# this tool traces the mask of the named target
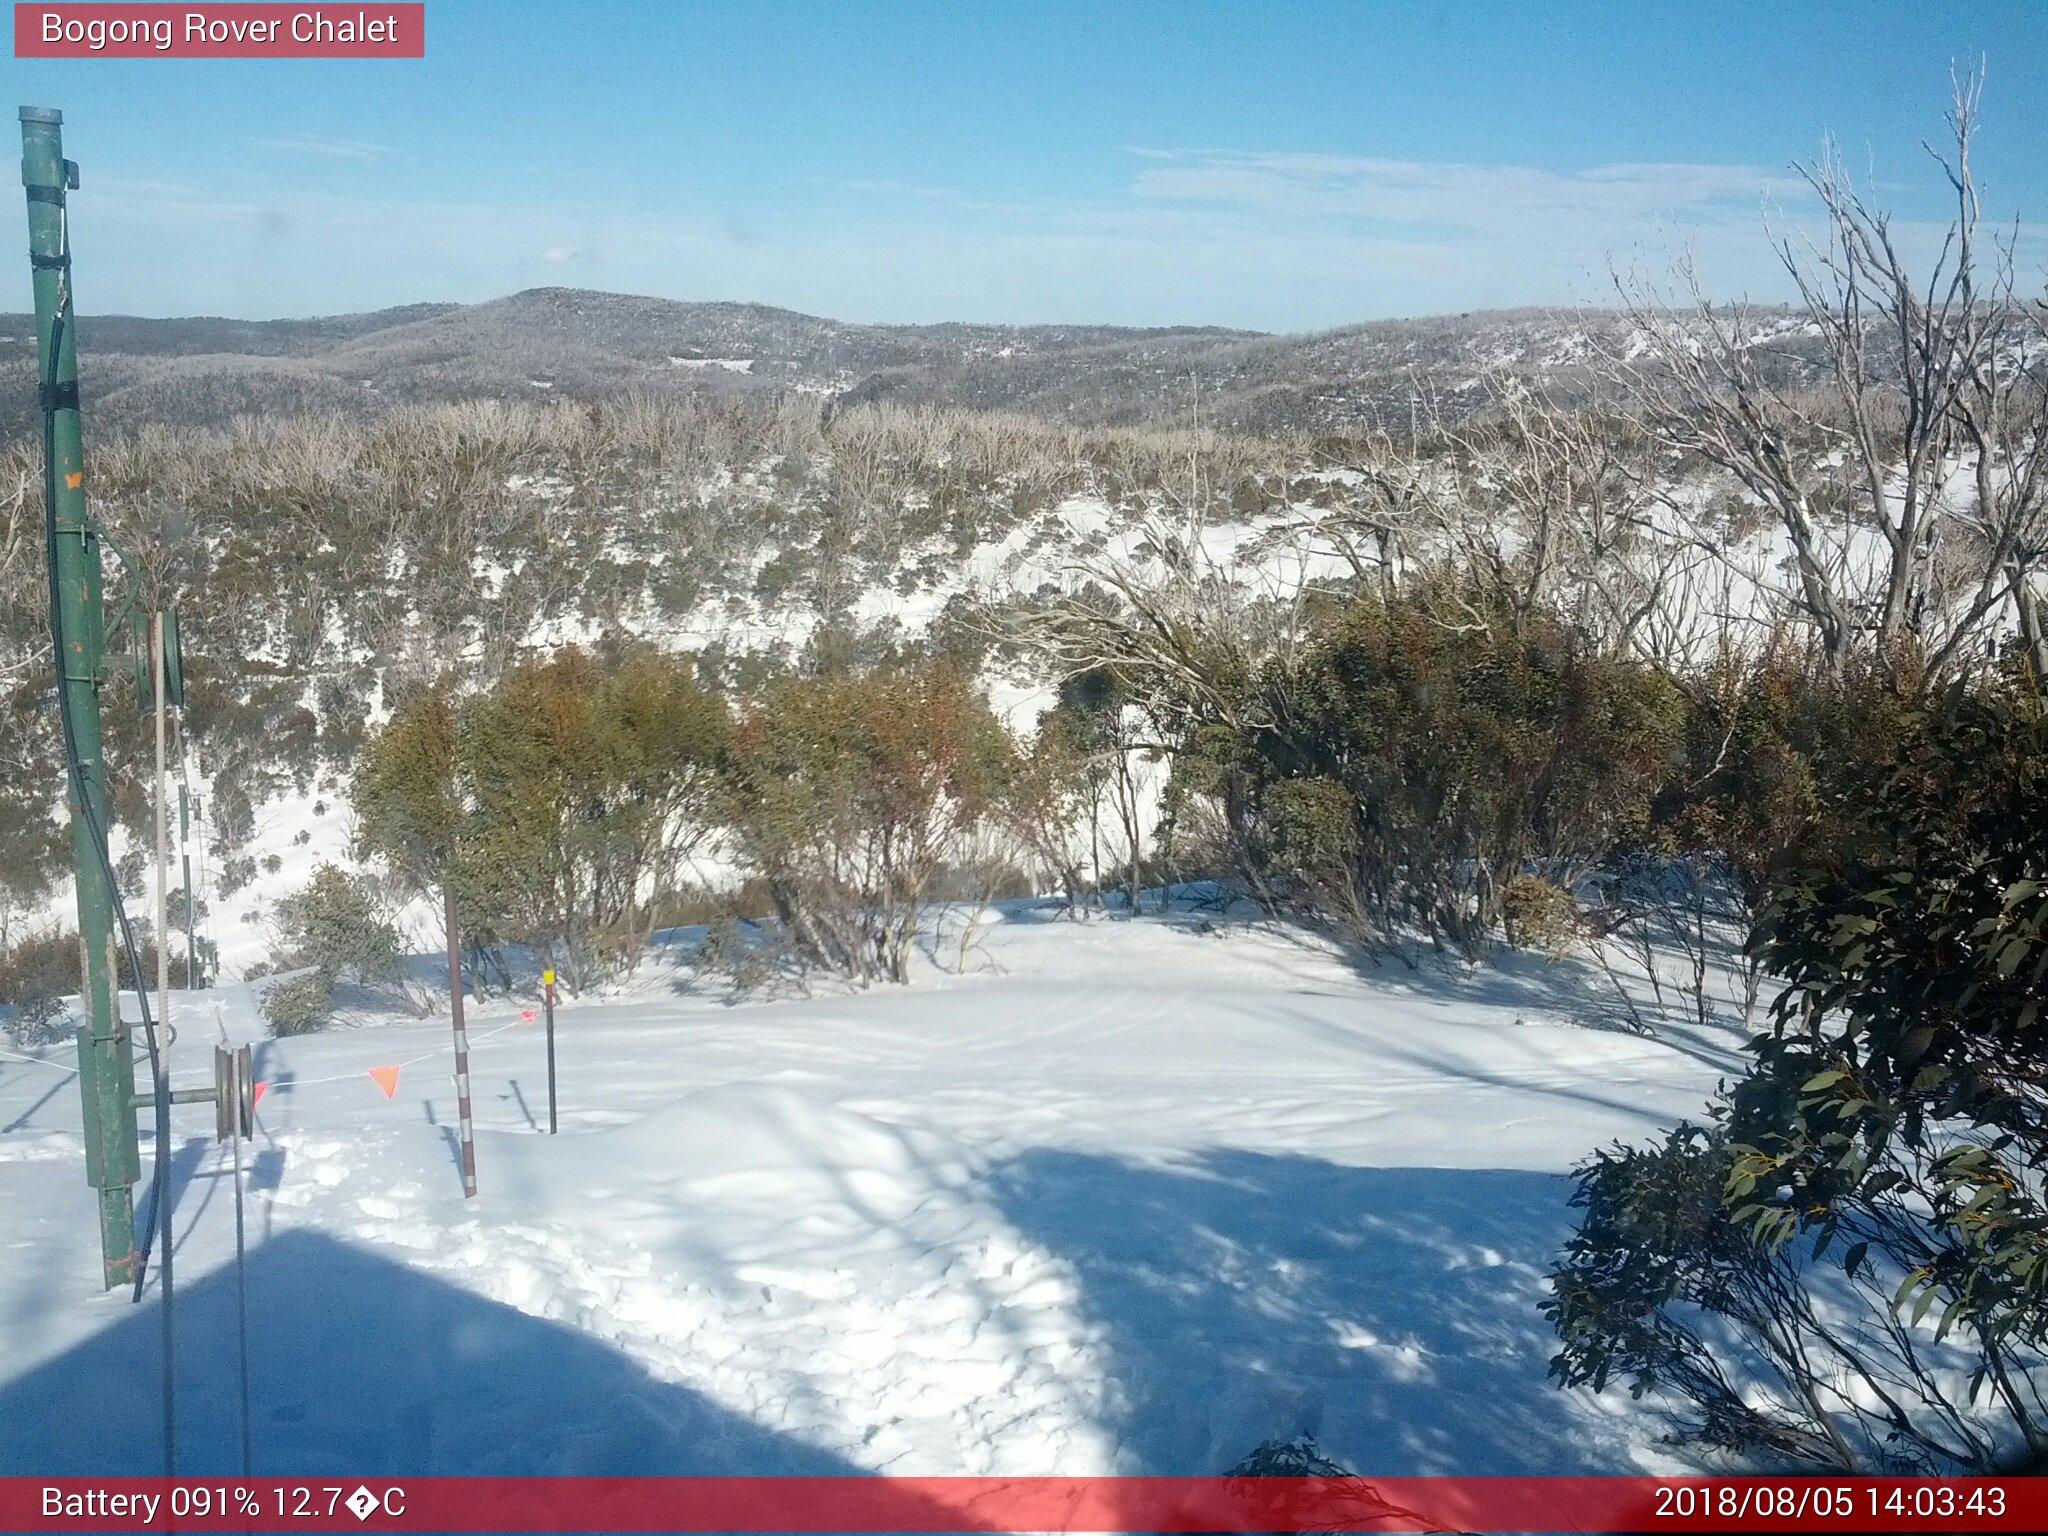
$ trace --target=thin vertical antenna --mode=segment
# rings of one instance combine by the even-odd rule
[[[184,922],[187,945],[186,987],[189,1003],[198,989],[196,949],[196,889],[194,883],[191,851],[192,837],[192,801],[189,790],[188,746],[181,713],[178,732],[179,825],[179,849],[185,908]]]
[[[196,903],[198,891],[206,889],[209,881],[205,827],[206,799],[195,790],[191,798],[191,815],[194,831],[196,878],[193,894]],[[203,920],[214,960],[212,974],[208,977],[210,986],[219,982],[219,947],[212,902]],[[193,755],[188,737],[181,736],[186,764],[181,770],[190,778],[189,760]],[[199,779],[202,787],[204,783],[203,760],[201,761]]]
[[[237,1134],[232,1137],[235,1202],[237,1318],[238,1324],[238,1392],[239,1396],[241,1471],[244,1478],[253,1475],[251,1443],[245,1243],[245,1224],[242,1162],[240,1149],[241,1137]]]
[[[170,1048],[167,916],[168,912],[168,825],[166,795],[166,663],[163,613],[152,614],[149,629],[155,723],[156,809],[157,981],[159,1020],[165,1027],[155,1058],[157,1115],[166,1118],[170,1101],[168,1052]],[[176,1463],[172,1171],[167,1165],[157,1169],[157,1222],[161,1239],[160,1278],[163,1363],[162,1391],[165,1476],[174,1476]],[[161,1161],[168,1147],[160,1128],[157,1155]],[[139,992],[148,984],[139,974],[134,979]]]
[[[253,1134],[253,1098],[249,1079],[253,1077],[249,1047],[245,1046],[228,1054],[232,1064],[233,1103],[229,1115],[233,1156],[236,1251],[236,1279],[241,1472],[245,1478],[253,1474],[251,1442],[244,1200],[241,1143],[245,1134]],[[250,1104],[251,1123],[243,1121],[244,1104]]]
[[[205,839],[204,822],[207,806],[206,798],[195,793],[193,803],[194,820],[198,829],[197,858],[198,869],[197,880],[200,889],[206,889],[210,881],[208,846]],[[212,968],[209,978],[213,983],[218,981],[220,948],[213,903],[209,902],[204,921],[209,940]],[[202,766],[201,783],[204,783]]]
[[[156,831],[156,915],[158,1018],[163,1030],[159,1067],[167,1078],[170,1071],[168,1051],[175,1042],[175,1029],[171,1022],[169,991],[169,817],[167,764],[167,667],[165,621],[161,611],[151,617],[151,642],[154,694]]]

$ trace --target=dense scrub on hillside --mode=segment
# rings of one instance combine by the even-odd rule
[[[1008,417],[884,406],[823,413],[804,400],[626,400],[602,407],[478,404],[399,412],[369,426],[329,418],[244,423],[226,434],[147,432],[94,449],[95,509],[128,557],[110,568],[110,590],[181,610],[192,685],[183,723],[206,801],[214,902],[231,900],[258,871],[247,845],[263,805],[288,792],[334,804],[382,713],[428,683],[471,692],[568,643],[691,651],[707,684],[746,698],[783,673],[856,672],[926,656],[1020,671],[1064,700],[1055,728],[1090,772],[1064,827],[1041,826],[1039,868],[1068,889],[1204,866],[1326,894],[1375,932],[1410,923],[1458,948],[1482,947],[1526,861],[1562,878],[1591,859],[1558,824],[1561,785],[1608,738],[1647,751],[1672,728],[1668,703],[1600,725],[1568,716],[1621,658],[1645,665],[1687,696],[1684,750],[1701,773],[1767,772],[1724,760],[1716,709],[1745,732],[1771,707],[1751,676],[1763,656],[1793,688],[1812,672],[1813,602],[1784,595],[1772,504],[1649,414],[1567,408],[1499,384],[1492,414],[1409,443],[1384,435],[1322,440],[1079,430]],[[0,707],[7,711],[5,902],[18,924],[60,870],[31,453],[16,453],[0,559]],[[1399,746],[1366,779],[1342,733],[1389,710],[1418,722],[1469,706],[1401,668],[1434,669],[1459,686],[1504,665],[1520,691],[1562,666],[1562,699],[1504,703],[1502,747],[1536,787],[1472,780],[1516,809],[1496,835],[1450,831]],[[1972,599],[1983,518],[1927,519],[1906,563],[1927,637],[1950,667],[1977,659],[2000,614]],[[1808,532],[1822,545],[1859,539],[1858,464],[1827,455],[1855,403],[1797,396],[1783,437],[1811,491]],[[141,824],[142,727],[119,680],[107,692],[109,748],[126,824]],[[1845,612],[1889,579],[1821,565],[1824,603]],[[1136,763],[1174,767],[1165,824],[1155,846]],[[1324,819],[1340,790],[1367,809],[1347,828]],[[2039,495],[2015,483],[2009,523],[2038,515]],[[1271,721],[1276,689],[1302,692],[1284,730]],[[1880,461],[1912,446],[1895,428],[1871,441]],[[1538,750],[1528,707],[1562,732]],[[1200,780],[1229,770],[1233,788],[1205,800]],[[1755,837],[1706,839],[1753,861]],[[1730,794],[1724,815],[1755,820],[1752,804]],[[1655,788],[1646,766],[1622,801]],[[1484,866],[1474,892],[1444,887]],[[1607,783],[1575,791],[1604,808]]]
[[[1198,433],[1083,432],[1009,418],[879,406],[823,415],[814,402],[767,397],[730,400],[624,399],[598,407],[477,403],[397,412],[368,425],[332,417],[243,422],[227,433],[150,431],[93,445],[94,512],[109,532],[109,596],[180,610],[190,685],[183,726],[205,785],[217,861],[231,886],[249,812],[282,793],[338,792],[380,708],[424,679],[484,687],[526,657],[575,641],[602,646],[641,637],[698,653],[706,674],[742,686],[786,666],[895,654],[925,644],[924,631],[892,628],[889,605],[959,600],[962,561],[988,547],[1028,558],[1071,537],[1056,509],[1077,495],[1104,507],[1153,505],[1199,474],[1220,510],[1265,504],[1291,449]],[[0,554],[0,825],[9,830],[0,875],[8,911],[32,910],[59,867],[55,764],[35,449],[23,445],[6,460]],[[119,681],[106,695],[110,757],[131,809],[144,735]],[[960,628],[940,623],[933,644],[961,644]]]

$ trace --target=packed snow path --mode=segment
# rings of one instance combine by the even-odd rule
[[[256,1470],[281,1473],[1219,1473],[1264,1440],[1313,1431],[1327,1452],[1362,1472],[1506,1474],[1667,1468],[1654,1419],[1620,1393],[1601,1400],[1548,1385],[1542,1278],[1569,1227],[1567,1168],[1597,1145],[1697,1115],[1739,1034],[1671,1028],[1657,1041],[1582,1025],[1600,1011],[1597,972],[1517,958],[1503,968],[1357,967],[1298,931],[1185,916],[1075,922],[1026,903],[984,925],[965,974],[858,994],[732,1006],[658,963],[627,994],[565,1004],[558,1014],[564,1133],[548,1138],[540,1029],[500,1000],[473,1018],[481,1199],[460,1199],[445,1019],[350,1028],[256,1047],[266,1092],[249,1161]],[[158,1467],[156,1306],[103,1295],[67,1050],[0,1057],[0,1473],[148,1473]],[[236,1471],[231,1190],[203,1107],[176,1122],[181,1471]],[[219,1017],[187,1017],[182,1066],[198,1070],[214,1038],[255,1036],[253,1012],[230,989]],[[366,1071],[408,1061],[388,1101]]]

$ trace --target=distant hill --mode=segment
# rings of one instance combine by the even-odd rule
[[[1568,394],[1586,381],[1590,339],[1596,329],[1619,330],[1620,317],[1599,313],[1517,310],[1374,322],[1317,333],[1286,335],[1194,333],[1015,356],[973,358],[943,372],[912,367],[880,369],[847,393],[852,399],[928,399],[1094,423],[1189,422],[1198,407],[1204,424],[1263,431],[1348,429],[1371,422],[1405,426],[1411,406],[1431,404],[1455,417],[1484,402],[1486,375],[1497,371],[1544,381]]]
[[[847,403],[868,400],[945,403],[1089,423],[1189,422],[1197,407],[1205,424],[1262,431],[1343,428],[1373,419],[1402,424],[1414,399],[1433,399],[1453,413],[1481,398],[1485,373],[1503,369],[1569,388],[1582,377],[1590,328],[1617,325],[1615,317],[1556,311],[1506,311],[1367,324],[1314,334],[1279,336],[1217,328],[852,324],[755,304],[682,301],[546,287],[474,305],[419,304],[358,315],[275,321],[80,316],[81,383],[93,430],[221,423],[239,414],[317,411],[369,416],[400,403],[477,397],[600,400],[629,391],[777,390]],[[0,314],[0,434],[34,429],[32,318]]]

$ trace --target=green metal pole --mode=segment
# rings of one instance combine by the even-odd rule
[[[98,1193],[105,1284],[110,1288],[132,1282],[137,1266],[133,1187],[139,1176],[133,1045],[117,1004],[112,908],[101,839],[108,824],[99,707],[103,641],[100,541],[87,516],[65,196],[77,173],[62,155],[60,111],[23,106],[20,114],[39,358],[49,417],[47,472],[54,502],[51,541],[53,635],[58,639],[58,682],[70,723],[66,746],[76,768],[67,778],[87,1019],[78,1036],[88,1181]]]

